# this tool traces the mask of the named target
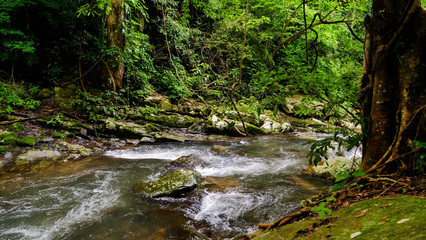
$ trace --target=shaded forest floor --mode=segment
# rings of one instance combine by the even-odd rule
[[[343,189],[318,195],[306,201],[304,207],[297,211],[282,217],[271,223],[259,223],[259,230],[236,239],[349,239],[353,238],[360,239],[425,239],[426,231],[424,214],[426,214],[426,187],[424,177],[418,178],[405,178],[395,179],[388,176],[378,176],[374,177],[364,176],[346,185]],[[318,210],[328,212],[323,220],[317,216]],[[321,202],[326,204],[319,208]]]

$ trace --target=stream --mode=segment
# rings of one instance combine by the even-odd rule
[[[258,222],[269,222],[298,208],[300,201],[309,197],[328,187],[331,183],[317,178],[300,175],[301,169],[307,165],[306,156],[310,147],[301,144],[307,141],[291,136],[263,136],[250,138],[241,138],[212,142],[169,143],[142,145],[122,150],[109,151],[77,161],[64,163],[62,167],[53,167],[40,172],[17,176],[10,179],[0,177],[0,239],[135,239],[201,239],[204,235],[211,239],[226,239],[256,230]],[[159,179],[169,161],[194,153],[204,160],[206,166],[195,169],[205,177],[216,184],[210,185],[184,198],[169,198],[149,199],[138,196],[132,192],[132,186],[138,182]],[[235,154],[225,155],[216,155],[209,151],[215,143],[228,147]]]

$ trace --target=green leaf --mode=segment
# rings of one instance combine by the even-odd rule
[[[331,189],[333,191],[340,189],[344,186],[345,186],[345,183],[343,182],[339,182],[341,183],[338,183],[332,186]]]
[[[357,171],[353,173],[352,176],[356,177],[360,177],[365,175],[367,173],[362,171],[361,171]]]
[[[348,178],[351,176],[349,173],[345,172],[342,172],[338,174],[337,175],[335,182],[339,182]]]
[[[276,117],[278,113],[278,104],[275,104],[273,112],[273,115]]]
[[[320,217],[323,221],[325,217],[325,212],[324,211],[320,211],[318,214],[319,218]]]

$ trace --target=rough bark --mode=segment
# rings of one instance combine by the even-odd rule
[[[110,47],[116,48],[117,51],[122,52],[124,51],[125,43],[125,39],[123,31],[124,23],[124,0],[111,0],[111,10],[107,18],[107,31],[108,43]],[[108,68],[110,68],[113,78],[111,82],[119,88],[123,88],[123,82],[125,70],[124,63],[121,57],[111,59],[114,64]]]
[[[425,11],[421,6],[419,0],[373,0],[373,15],[365,19],[366,30],[364,68],[364,73],[361,85],[360,99],[362,115],[365,119],[363,146],[363,157],[362,170],[392,173],[396,172],[403,175],[408,174],[414,169],[416,149],[412,145],[413,140],[425,142],[425,127],[424,120],[426,99],[425,95],[426,33],[426,16]]]

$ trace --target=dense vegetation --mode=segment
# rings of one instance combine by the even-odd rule
[[[235,108],[258,113],[265,109],[285,111],[286,97],[301,93],[307,97],[302,101],[314,101],[323,103],[322,111],[312,108],[295,109],[294,114],[301,117],[314,115],[341,125],[342,119],[364,124],[366,119],[360,117],[358,97],[364,54],[364,18],[372,12],[372,0],[349,1],[297,0],[282,1],[276,0],[209,0],[69,0],[59,1],[37,0],[17,0],[0,2],[0,96],[1,112],[12,112],[14,108],[33,108],[39,103],[28,98],[39,88],[74,83],[81,86],[81,98],[78,102],[93,116],[97,113],[107,115],[113,113],[107,108],[93,108],[93,104],[124,105],[128,107],[140,106],[148,95],[164,94],[177,102],[192,98],[203,104],[207,103],[231,107],[235,101]],[[334,136],[350,136],[349,141],[351,146],[359,143],[362,136],[343,129]],[[32,91],[20,90],[20,94],[11,93],[22,80]],[[328,147],[326,142],[315,146],[319,153]],[[313,154],[311,159],[318,163],[319,155]]]

